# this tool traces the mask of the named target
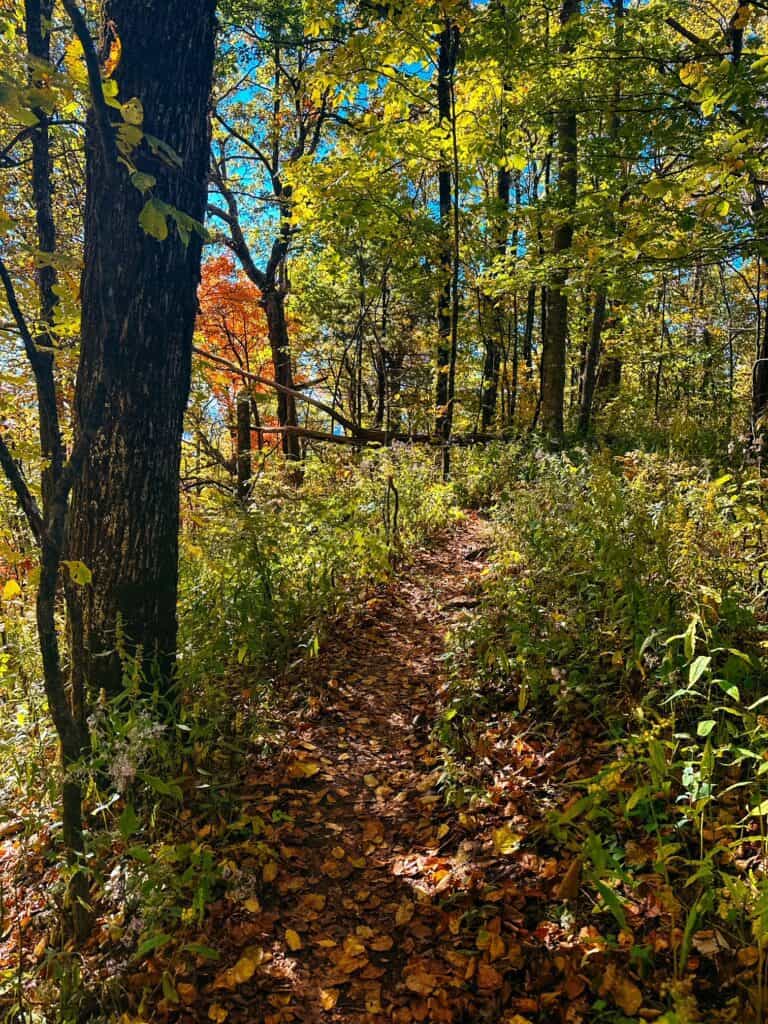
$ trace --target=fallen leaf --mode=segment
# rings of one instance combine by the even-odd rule
[[[329,988],[327,989],[320,989],[320,997],[321,1005],[324,1010],[331,1010],[336,1006],[339,996],[339,990]]]

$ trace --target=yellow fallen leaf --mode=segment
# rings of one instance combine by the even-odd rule
[[[519,847],[522,837],[507,827],[504,826],[493,831],[493,845],[497,853],[504,855],[508,855],[515,852]]]
[[[413,992],[420,995],[427,996],[433,992],[437,984],[437,978],[433,975],[420,968],[406,975],[405,984],[408,989]]]
[[[178,982],[176,988],[182,1003],[186,1006],[190,1005],[196,1001],[198,997],[198,991],[194,984],[183,982]]]
[[[303,945],[301,937],[295,930],[289,928],[286,930],[285,935],[286,943],[291,951],[295,952],[301,949]]]
[[[414,915],[414,904],[410,901],[405,901],[398,906],[395,916],[395,921],[397,925],[403,925],[410,922]]]
[[[264,866],[262,872],[262,877],[265,882],[270,882],[274,881],[278,873],[278,866],[276,861],[268,861]]]
[[[248,982],[253,976],[264,957],[264,951],[258,947],[249,947],[243,954],[234,966],[223,971],[218,975],[213,984],[215,990],[223,989],[230,990]]]
[[[252,913],[259,913],[261,909],[260,901],[255,897],[250,897],[244,901],[244,905],[245,909]]]
[[[338,989],[320,989],[320,995],[321,1005],[324,1010],[330,1010],[334,1008],[338,1002],[339,994]]]
[[[228,1015],[228,1011],[219,1004],[215,1003],[210,1006],[208,1013],[209,1020],[216,1022],[216,1024],[222,1024],[226,1019]]]
[[[321,769],[322,765],[316,762],[310,761],[295,761],[288,766],[287,774],[290,779],[310,778],[317,774]]]
[[[619,976],[614,980],[612,988],[612,993],[614,1000],[621,1010],[629,1016],[636,1016],[642,1005],[643,999],[641,991],[631,980],[623,976]]]
[[[365,774],[362,779],[367,787],[375,789],[378,785],[378,780],[374,775],[370,774]]]

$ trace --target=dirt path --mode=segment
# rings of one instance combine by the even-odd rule
[[[547,898],[569,865],[525,851],[524,844],[539,809],[552,750],[541,751],[512,733],[494,748],[500,772],[497,795],[476,808],[448,806],[440,790],[441,755],[430,737],[445,680],[445,635],[467,611],[484,565],[487,525],[471,517],[378,591],[352,619],[341,624],[312,667],[308,700],[293,722],[281,756],[252,772],[243,790],[243,821],[254,823],[254,837],[231,843],[221,854],[231,871],[230,897],[213,916],[207,940],[225,954],[212,979],[178,989],[187,1005],[180,1019],[278,1024],[324,1022],[514,1022],[566,1019],[539,1015],[542,1000],[529,994],[548,985],[553,967],[542,965],[543,936],[534,937]],[[583,980],[566,996],[571,1005],[585,986]],[[529,925],[524,909],[533,903],[535,913]]]

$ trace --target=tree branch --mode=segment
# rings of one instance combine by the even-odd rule
[[[41,546],[44,532],[43,518],[36,501],[26,482],[19,466],[6,443],[4,435],[0,432],[0,463],[24,513],[36,542]]]
[[[75,34],[80,42],[84,53],[97,132],[103,153],[106,173],[110,176],[116,168],[118,153],[114,131],[103,89],[103,85],[97,52],[84,15],[75,0],[61,0],[73,26]]]

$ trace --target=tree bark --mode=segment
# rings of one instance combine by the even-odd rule
[[[560,436],[564,428],[564,406],[566,375],[566,351],[568,328],[568,303],[565,288],[568,277],[568,269],[561,265],[553,274],[548,287],[548,302],[546,326],[542,356],[541,425],[546,434]],[[556,139],[558,162],[558,215],[560,219],[553,232],[553,253],[556,258],[562,258],[571,250],[574,231],[573,221],[578,181],[577,120],[576,111],[570,100],[566,100],[556,119]],[[573,47],[567,36],[569,25],[578,16],[580,5],[578,0],[563,0],[560,12],[560,21],[566,36],[560,52],[568,55]]]
[[[285,308],[285,295],[279,287],[267,287],[262,296],[262,305],[266,315],[270,345],[274,366],[276,382],[286,388],[294,388],[289,336]],[[294,398],[286,392],[278,392],[277,406],[278,422],[281,426],[293,427],[297,425],[297,412]],[[283,436],[283,451],[287,458],[294,461],[300,458],[299,440],[294,432],[288,431]]]
[[[483,376],[484,384],[481,400],[481,417],[482,431],[487,432],[491,427],[496,415],[501,357],[506,331],[506,319],[502,308],[494,310],[492,330],[488,331],[484,340],[485,352]],[[498,207],[494,233],[496,237],[495,254],[502,260],[506,253],[511,185],[511,175],[509,169],[505,166],[498,169],[496,195]]]
[[[439,200],[439,216],[443,240],[440,259],[442,281],[438,301],[437,325],[438,330],[436,402],[436,432],[445,439],[444,477],[448,475],[449,463],[448,448],[453,416],[453,392],[452,383],[455,370],[455,339],[456,325],[454,321],[455,303],[455,247],[452,232],[452,221],[455,214],[454,207],[452,162],[447,141],[443,148],[438,176]],[[453,82],[458,54],[459,28],[449,20],[439,36],[437,92],[440,126],[448,133],[453,121]]]
[[[122,169],[108,167],[108,132],[96,106],[89,115],[86,138],[85,260],[82,282],[81,352],[76,391],[76,433],[81,433],[100,386],[105,385],[104,418],[73,491],[67,557],[83,562],[92,572],[92,585],[81,590],[80,608],[72,623],[72,684],[112,696],[122,692],[122,669],[117,637],[121,636],[126,653],[139,658],[147,678],[155,680],[168,695],[174,671],[177,625],[179,478],[183,418],[189,391],[192,345],[202,241],[197,232],[185,243],[173,226],[163,242],[144,232],[138,219],[146,198],[124,178]],[[174,148],[180,166],[159,159],[143,142],[133,156],[138,169],[155,177],[154,195],[176,209],[202,222],[206,203],[209,133],[208,109],[214,56],[215,0],[106,0],[102,7],[103,26],[120,38],[122,54],[115,76],[122,102],[137,96],[143,107],[143,130]]]
[[[251,397],[247,391],[243,391],[238,395],[236,404],[237,424],[237,453],[236,464],[238,497],[242,500],[247,497],[252,475],[251,437]]]
[[[597,373],[607,302],[607,297],[604,289],[600,289],[595,297],[589,341],[586,349],[582,379],[582,389],[579,413],[579,433],[584,437],[589,431],[594,395],[597,378]]]

